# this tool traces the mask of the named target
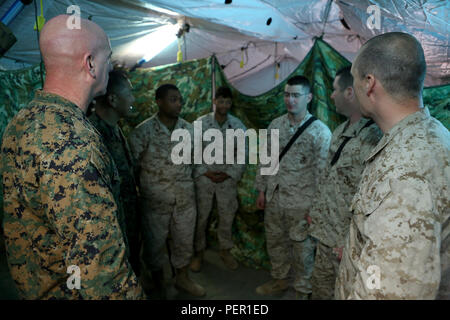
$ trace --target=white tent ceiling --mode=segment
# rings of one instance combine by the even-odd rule
[[[403,31],[415,35],[424,47],[428,67],[426,85],[450,83],[450,45],[449,20],[450,2],[443,0],[413,0],[409,1],[391,0],[345,0],[310,0],[236,0],[232,1],[214,0],[118,0],[108,1],[44,0],[44,15],[47,20],[59,14],[65,13],[70,5],[78,5],[84,18],[90,17],[104,29],[110,38],[114,53],[113,58],[131,67],[147,53],[145,46],[136,47],[136,42],[170,24],[178,24],[177,29],[185,23],[190,24],[190,30],[185,34],[182,49],[185,60],[203,58],[215,54],[229,79],[241,92],[253,95],[265,92],[289,75],[304,57],[313,44],[314,38],[323,35],[323,39],[351,61],[361,44],[375,35],[391,31]],[[7,69],[17,68],[40,61],[36,34],[33,30],[35,18],[34,4],[27,6],[9,26],[19,41],[0,60],[0,66]],[[175,41],[142,67],[148,67],[176,62],[178,43]],[[380,8],[381,20],[380,29],[370,29],[366,24],[371,13],[367,13],[367,8],[373,4]],[[6,12],[14,0],[0,1],[0,17]],[[275,79],[275,63],[280,63],[279,80]],[[245,65],[241,68],[240,63],[244,52]],[[37,10],[40,15],[39,0]],[[153,45],[150,40],[147,45]]]

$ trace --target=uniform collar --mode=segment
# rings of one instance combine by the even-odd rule
[[[359,134],[364,127],[371,119],[365,118],[361,118],[356,122],[347,127],[350,121],[350,119],[349,119],[344,123],[346,123],[343,127],[343,132],[340,134],[345,137],[349,137],[353,138],[359,135]]]
[[[227,117],[225,121],[224,121],[222,125],[219,124],[215,117],[215,112],[212,112],[211,115],[213,121],[219,128],[223,128],[226,124],[228,124],[230,120],[230,116],[228,112],[227,114]]]
[[[159,118],[158,114],[155,115],[156,122],[159,127],[159,129],[163,131],[170,136],[171,134],[170,130],[163,124]],[[175,130],[181,128],[182,128],[182,123],[180,117],[178,117],[177,121],[173,130]]]
[[[295,125],[295,128],[299,128],[302,125],[311,117],[312,117],[312,114],[307,110],[304,117],[301,122]],[[288,128],[291,126],[288,114],[287,112],[285,115],[285,122]]]
[[[384,135],[377,145],[373,150],[365,161],[366,162],[370,161],[373,158],[382,150],[393,140],[395,136],[407,128],[415,125],[431,117],[430,116],[429,110],[426,106],[420,110],[414,113],[409,115],[400,121],[396,124],[387,132]]]
[[[36,90],[33,101],[34,99],[36,102],[48,105],[57,105],[62,106],[66,109],[78,115],[84,116],[85,114],[76,104],[56,94],[51,93],[43,91],[44,90]]]

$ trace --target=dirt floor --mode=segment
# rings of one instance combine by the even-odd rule
[[[165,270],[166,278],[168,287],[167,292],[167,298],[170,300],[265,300],[269,299],[276,300],[280,299],[282,295],[274,296],[260,296],[255,293],[255,288],[259,285],[271,279],[269,272],[265,270],[256,270],[240,265],[238,269],[234,271],[228,270],[223,264],[217,251],[210,249],[205,252],[204,263],[201,272],[197,273],[190,272],[191,277],[206,289],[206,296],[199,298],[193,297],[185,293],[179,292],[174,288],[169,264]],[[18,295],[10,275],[6,259],[3,241],[0,238],[0,300],[13,300],[18,299]]]

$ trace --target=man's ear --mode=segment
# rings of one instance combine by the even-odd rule
[[[354,94],[354,92],[353,87],[347,87],[345,90],[345,96],[347,100],[351,100],[353,98]]]
[[[308,103],[310,103],[312,99],[312,93],[309,93],[308,96]]]
[[[86,54],[84,58],[84,67],[88,74],[94,79],[96,79],[95,68],[95,64],[93,60],[93,56],[90,54]]]
[[[376,79],[373,74],[369,74],[365,77],[364,81],[365,80],[364,86],[365,86],[366,95],[369,96],[372,94],[373,94],[376,83]]]

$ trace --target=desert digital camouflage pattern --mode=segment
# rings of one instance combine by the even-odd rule
[[[112,157],[119,173],[120,181],[120,199],[116,202],[120,202],[124,217],[123,230],[126,235],[131,256],[130,261],[134,269],[139,263],[139,241],[140,219],[138,215],[137,204],[137,186],[135,176],[135,163],[126,139],[123,134],[119,125],[111,126],[105,121],[100,118],[94,111],[89,117],[89,121],[93,124],[100,133],[106,146]]]
[[[9,268],[21,297],[27,299],[134,299],[143,298],[142,290],[128,262],[125,243],[118,219],[118,209],[113,193],[118,181],[118,174],[110,155],[96,130],[77,106],[59,96],[37,91],[34,100],[16,115],[5,130],[1,151],[2,155],[1,168],[4,192],[4,229]],[[68,289],[67,282],[69,275],[66,270],[72,265],[79,267],[81,272],[81,289]]]
[[[193,178],[193,164],[185,164],[175,165],[172,161],[171,155],[173,147],[180,141],[171,141],[171,132],[159,119],[157,114],[137,126],[131,133],[129,138],[130,146],[134,157],[138,159],[140,171],[140,192],[143,223],[142,229],[144,250],[143,259],[149,269],[158,270],[162,268],[164,263],[164,250],[167,237],[170,231],[173,245],[171,259],[172,265],[176,268],[181,268],[189,264],[193,251],[193,246],[196,214],[195,192]],[[179,118],[173,130],[184,129],[189,131],[191,138],[191,153],[193,157],[193,126],[185,120]]]
[[[238,208],[237,185],[245,170],[246,164],[237,164],[237,158],[238,150],[236,140],[234,144],[234,164],[226,164],[226,131],[231,129],[235,130],[240,129],[246,131],[245,125],[237,118],[229,114],[226,121],[221,125],[218,124],[212,112],[197,119],[196,121],[201,121],[203,134],[207,129],[216,129],[222,132],[224,145],[223,156],[223,164],[214,164],[208,165],[204,163],[195,167],[194,172],[197,200],[197,208],[198,212],[197,223],[195,238],[195,250],[198,251],[204,250],[206,246],[206,230],[208,218],[213,206],[214,194],[216,197],[219,219],[217,233],[220,249],[229,249],[233,247],[232,234],[232,226],[235,215]],[[223,171],[231,177],[220,183],[215,183],[205,176],[202,175],[208,171]],[[203,142],[203,151],[206,146],[212,142]],[[246,143],[244,150],[246,155],[249,147]]]
[[[310,214],[313,223],[309,226],[309,234],[321,242],[317,249],[312,279],[313,292],[312,299],[334,299],[334,287],[339,265],[337,257],[333,252],[333,248],[343,247],[350,226],[351,216],[350,206],[353,197],[357,191],[361,175],[364,169],[364,161],[372,150],[376,146],[382,135],[381,131],[375,123],[368,126],[369,119],[363,118],[351,125],[349,119],[341,124],[333,133],[328,154],[327,165],[320,179],[319,191]],[[348,138],[350,138],[344,147],[336,163],[332,167],[331,162],[340,145]]]
[[[367,165],[363,173],[359,190],[353,199],[351,208],[353,215],[336,284],[336,299],[422,299],[449,298],[450,212],[449,188],[450,182],[450,133],[441,123],[429,116],[429,112],[426,108],[404,118],[386,133],[366,161]],[[379,269],[379,284],[376,280],[377,274],[376,269]]]
[[[313,267],[313,259],[307,258],[313,256],[314,244],[307,234],[307,223],[304,216],[309,213],[312,203],[316,197],[319,177],[325,166],[332,132],[319,120],[315,120],[299,137],[282,159],[278,172],[274,175],[261,176],[259,167],[254,187],[265,192],[266,202],[265,216],[264,220],[268,252],[272,267],[271,273],[274,278],[279,279],[286,278],[292,262],[284,244],[294,241],[301,242],[304,247],[300,249],[305,260],[301,262],[303,266],[298,268],[304,271],[301,282],[293,283],[296,290],[306,294],[311,292],[310,279]],[[299,127],[312,116],[308,111],[303,121],[294,128],[290,129],[290,123],[287,114],[273,120],[268,129],[269,135],[271,129],[279,129],[279,141],[280,153]],[[270,151],[270,136],[267,141]]]

